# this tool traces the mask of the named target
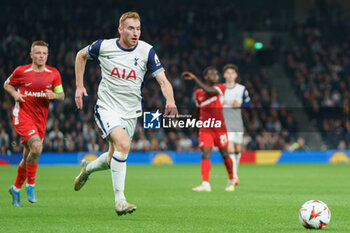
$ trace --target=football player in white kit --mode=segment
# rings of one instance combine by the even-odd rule
[[[235,82],[238,77],[238,67],[233,64],[226,64],[223,69],[223,77],[225,78],[225,82],[226,90],[224,96],[224,102],[223,109],[225,122],[228,133],[228,142],[229,140],[228,150],[231,158],[234,164],[234,180],[236,185],[240,184],[237,172],[241,156],[241,146],[243,142],[244,127],[242,117],[241,109],[242,105],[249,105],[250,101],[249,95],[247,90],[244,85]]]
[[[75,66],[76,84],[75,102],[78,109],[82,109],[83,105],[83,95],[88,96],[83,84],[83,77],[86,63],[88,59],[96,59],[100,64],[102,77],[98,89],[98,97],[94,112],[96,122],[103,133],[103,138],[107,138],[109,142],[109,151],[102,154],[99,158],[92,162],[84,162],[83,167],[80,173],[76,178],[74,188],[76,191],[81,189],[92,172],[100,170],[111,169],[113,188],[115,195],[115,209],[118,215],[122,215],[136,211],[136,206],[127,202],[124,193],[126,170],[126,162],[130,148],[130,142],[132,138],[136,127],[137,117],[142,116],[142,97],[141,93],[144,79],[146,72],[150,72],[156,79],[166,100],[165,115],[174,116],[178,113],[175,103],[172,86],[165,76],[164,70],[152,46],[145,42],[138,39],[141,33],[140,18],[137,12],[127,12],[122,15],[119,21],[118,31],[120,35],[120,38],[97,40],[77,53]]]

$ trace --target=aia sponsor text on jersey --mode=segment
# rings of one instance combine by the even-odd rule
[[[126,69],[122,69],[122,74],[116,66],[115,69],[114,67],[110,75],[111,76],[115,76],[119,78],[120,79],[125,79],[127,80],[131,78],[135,80],[136,80],[136,75],[135,70],[132,70],[129,72],[126,71]],[[126,77],[127,72],[129,74]],[[120,75],[121,74],[123,75]]]

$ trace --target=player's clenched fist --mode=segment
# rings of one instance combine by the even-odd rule
[[[56,94],[51,90],[46,89],[45,91],[46,93],[46,97],[51,100],[56,98]]]

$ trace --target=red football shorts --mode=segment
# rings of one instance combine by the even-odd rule
[[[42,140],[44,137],[45,132],[46,128],[46,124],[44,125],[40,122],[35,123],[32,119],[26,118],[25,121],[22,117],[20,121],[16,126],[15,121],[13,117],[13,121],[15,129],[17,132],[22,138],[21,144],[22,143],[23,144],[27,142],[29,138],[30,138],[35,135],[39,135],[40,139]]]
[[[199,135],[199,148],[207,147],[212,148],[213,146],[214,145],[219,148],[226,148],[228,145],[228,137],[227,132],[201,132],[200,130]]]

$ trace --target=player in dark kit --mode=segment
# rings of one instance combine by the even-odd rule
[[[194,80],[200,89],[196,90],[195,99],[196,97],[196,103],[200,110],[200,120],[205,121],[211,119],[222,122],[221,127],[207,129],[203,127],[199,129],[199,144],[202,154],[201,168],[202,180],[202,184],[199,186],[192,189],[193,191],[202,192],[202,191],[209,192],[212,190],[209,181],[209,175],[211,168],[210,154],[214,145],[218,147],[223,158],[225,166],[229,176],[227,187],[224,189],[227,191],[234,191],[235,186],[233,179],[233,163],[230,157],[227,149],[228,143],[227,131],[224,123],[223,110],[223,98],[226,86],[222,84],[215,84],[218,80],[218,71],[213,67],[207,67],[203,72],[205,83],[201,82],[192,72],[185,72],[181,75],[187,80]]]
[[[13,109],[13,122],[15,129],[22,139],[24,145],[23,158],[20,163],[17,170],[17,176],[14,184],[10,187],[9,191],[12,197],[12,204],[15,206],[21,206],[20,195],[20,191],[25,180],[27,180],[26,189],[27,200],[32,203],[37,202],[35,191],[35,179],[39,158],[42,151],[42,142],[46,128],[46,123],[49,107],[50,100],[55,100],[64,101],[64,93],[60,73],[54,68],[46,65],[48,54],[48,44],[43,41],[33,41],[31,48],[30,56],[32,60],[32,64],[25,65],[17,67],[8,79],[4,82],[4,89],[15,99],[15,105]]]

